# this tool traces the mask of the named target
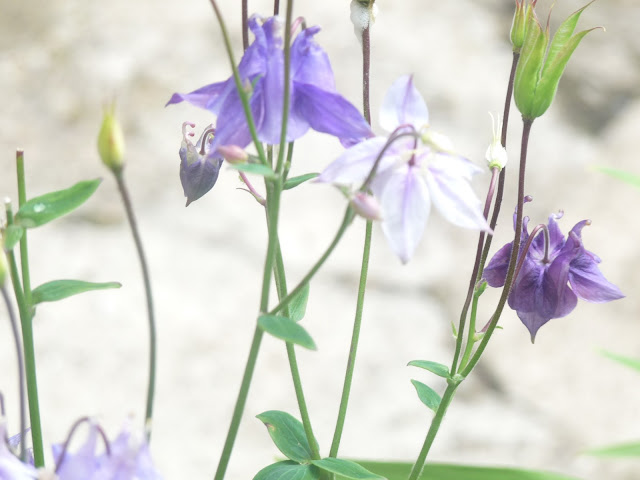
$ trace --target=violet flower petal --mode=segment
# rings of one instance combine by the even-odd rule
[[[412,75],[407,75],[399,78],[391,85],[386,94],[383,101],[380,112],[380,124],[382,128],[389,132],[395,130],[398,126],[407,124],[413,126],[418,130],[427,125],[429,121],[429,116],[426,103],[414,85]]]

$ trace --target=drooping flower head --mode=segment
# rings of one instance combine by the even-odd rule
[[[183,139],[179,152],[180,160],[180,178],[187,201],[186,206],[199,198],[209,191],[216,183],[223,159],[221,155],[212,148],[214,130],[211,124],[206,128],[195,145],[189,140],[194,134],[186,129],[196,127],[192,123],[184,122],[182,127]]]
[[[509,306],[517,312],[518,316],[529,331],[533,342],[539,328],[551,319],[567,316],[576,306],[578,298],[595,303],[602,303],[618,299],[624,296],[618,287],[606,280],[598,268],[600,258],[584,248],[581,236],[582,229],[591,222],[587,219],[574,225],[566,240],[556,221],[562,214],[551,214],[544,234],[540,233],[532,239],[508,299]],[[505,283],[512,243],[508,243],[497,252],[484,270],[483,277],[491,287],[502,287]],[[519,255],[520,260],[529,239],[528,224],[528,217],[524,217],[521,235],[521,249]]]
[[[489,227],[481,210],[481,205],[470,185],[471,178],[482,170],[466,159],[451,152],[451,144],[446,138],[429,128],[429,117],[426,103],[415,87],[411,76],[402,76],[390,87],[383,102],[380,117],[380,125],[392,134],[389,138],[381,136],[365,140],[349,148],[324,170],[317,180],[359,190],[375,166],[375,175],[370,184],[371,190],[380,203],[382,214],[382,228],[392,249],[404,264],[410,259],[422,236],[433,204],[447,220],[459,226],[489,231]]]
[[[336,91],[333,72],[327,54],[313,39],[320,29],[316,26],[302,30],[295,38],[291,46],[290,85],[290,97],[286,141],[294,141],[311,129],[338,137],[344,144],[352,144],[373,135],[367,123],[357,109]],[[248,22],[255,39],[244,54],[238,66],[241,81],[250,95],[249,104],[255,123],[259,140],[268,144],[280,144],[285,82],[284,76],[283,21],[277,16],[264,20],[254,15]],[[232,76],[224,81],[205,86],[187,94],[175,93],[166,105],[185,101],[208,110],[217,116],[216,133],[210,147],[211,154],[215,156],[217,147],[221,145],[235,145],[242,148],[250,144],[251,138],[241,101]],[[206,185],[214,183],[202,181]]]

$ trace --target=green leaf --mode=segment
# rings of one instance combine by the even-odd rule
[[[234,164],[228,163],[229,167],[236,170],[248,173],[260,175],[266,178],[275,179],[276,175],[272,168],[266,165],[261,164],[245,163]]]
[[[32,291],[32,300],[34,304],[57,301],[62,299],[88,291],[105,289],[120,288],[121,284],[117,282],[97,283],[88,282],[77,280],[56,280],[40,285]]]
[[[415,366],[429,371],[441,377],[446,378],[450,378],[449,370],[448,367],[442,364],[435,362],[423,360],[415,360],[408,363],[408,366]]]
[[[607,351],[603,350],[600,352],[604,356],[621,364],[640,372],[640,359],[633,358],[624,356]]]
[[[629,184],[638,188],[640,188],[640,176],[631,173],[616,169],[607,167],[601,167],[597,166],[595,169],[612,177],[624,181]]]
[[[320,473],[318,469],[312,465],[303,465],[290,461],[283,461],[268,466],[263,469],[255,476],[253,480],[316,480],[320,478]]]
[[[357,463],[343,459],[333,458],[326,458],[319,460],[312,460],[312,464],[328,472],[339,475],[342,478],[353,480],[377,480],[384,479],[384,477],[371,472]]]
[[[82,181],[67,189],[53,192],[31,199],[21,206],[15,216],[15,220],[18,225],[25,228],[34,228],[45,224],[74,210],[84,203],[97,189],[102,179],[96,179],[88,181]]]
[[[256,417],[265,424],[269,433],[277,448],[288,458],[298,463],[309,463],[312,457],[311,449],[308,442],[304,429],[303,424],[298,420],[286,412],[272,410],[260,414]]]
[[[283,190],[288,190],[293,188],[311,179],[318,177],[320,173],[310,173],[298,176],[287,179],[283,186]]]
[[[4,248],[8,251],[12,250],[15,246],[21,239],[25,229],[17,225],[13,224],[6,227],[3,237],[4,241]]]
[[[577,478],[548,472],[501,467],[490,467],[468,466],[448,464],[429,463],[425,467],[419,480],[578,480]],[[406,480],[412,468],[411,463],[362,461],[357,462],[371,471],[383,476],[390,480]],[[340,476],[336,480],[343,480]]]
[[[306,308],[309,294],[310,286],[308,282],[291,300],[288,305],[289,311],[289,317],[296,322],[298,322],[303,319],[306,312]]]
[[[640,457],[640,442],[634,442],[636,443],[631,443],[608,446],[590,450],[584,453],[589,455],[611,457]]]
[[[439,395],[432,389],[426,385],[416,380],[411,380],[411,381],[415,388],[419,398],[427,407],[436,412],[439,406],[441,399]]]
[[[283,316],[275,315],[261,315],[258,319],[258,326],[264,331],[275,337],[279,338],[288,342],[296,344],[308,349],[315,350],[316,346],[312,338],[304,328],[293,320]]]

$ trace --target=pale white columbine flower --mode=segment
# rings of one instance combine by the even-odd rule
[[[453,153],[451,144],[446,138],[430,129],[426,103],[413,84],[412,76],[403,76],[394,82],[386,94],[380,113],[380,125],[392,134],[388,138],[380,136],[365,140],[346,150],[319,175],[318,181],[359,190],[376,165],[375,175],[368,186],[380,203],[382,215],[382,228],[392,249],[404,264],[410,259],[423,234],[433,204],[447,220],[461,227],[490,231],[481,209],[481,204],[470,185],[471,177],[483,171],[466,159]]]

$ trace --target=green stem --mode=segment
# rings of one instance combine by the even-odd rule
[[[293,8],[293,0],[287,0],[284,39],[284,85],[282,113],[281,135],[276,168],[276,172],[280,178],[283,178],[284,166],[284,160],[287,141],[287,132],[290,104],[290,95],[291,85],[290,76],[291,67],[290,63],[291,37],[292,12]]]
[[[440,426],[454,395],[458,385],[454,383],[450,383],[445,391],[431,424],[426,437],[422,448],[408,478],[408,480],[416,480],[420,477],[426,461],[427,456],[438,432]]]
[[[268,312],[271,315],[276,314],[288,305],[291,300],[305,287],[331,254],[339,242],[347,228],[351,223],[355,215],[353,209],[349,206],[346,210],[342,223],[330,245],[317,262],[303,278],[296,287],[283,298],[278,305]]]
[[[34,460],[36,468],[44,467],[44,450],[40,414],[37,382],[35,352],[32,324],[31,307],[26,301],[22,288],[14,251],[10,250],[7,254],[12,282],[20,316],[24,351],[25,369],[28,401]],[[6,214],[8,226],[13,223],[13,215],[10,203],[6,203]]]
[[[133,238],[141,267],[145,291],[149,331],[149,370],[145,417],[145,429],[147,442],[149,443],[152,429],[153,409],[155,391],[156,375],[157,337],[153,298],[151,284],[150,274],[142,242],[128,189],[125,183],[122,170],[114,172],[118,188],[125,207],[126,214]]]
[[[30,279],[29,257],[28,252],[27,231],[25,229],[20,241],[20,257],[22,276],[23,290],[27,306],[31,311],[32,305]],[[17,173],[18,193],[19,207],[26,203],[26,179],[24,161],[24,154],[23,150],[16,150],[16,165]]]
[[[351,342],[338,416],[335,429],[329,457],[337,457],[345,421],[352,382],[361,326],[362,317],[368,270],[372,233],[372,221],[367,221],[366,226],[363,253],[356,309]]]
[[[7,310],[13,334],[17,357],[19,389],[19,405],[20,427],[20,433],[22,436],[20,443],[20,458],[23,462],[27,461],[25,444],[26,445],[26,415],[25,409],[26,401],[24,384],[25,382],[25,370],[21,340],[18,328],[18,323],[6,288],[3,284],[0,288]]]
[[[246,402],[260,347],[264,332],[256,325],[252,341],[250,350],[237,399],[234,409],[230,425],[217,469],[213,480],[221,480],[224,478],[233,448]]]
[[[482,355],[496,327],[509,295],[512,286],[515,280],[514,275],[520,248],[523,218],[526,163],[528,145],[533,119],[523,119],[523,127],[521,147],[518,190],[515,231],[507,273],[502,293],[495,311],[491,318],[489,325],[476,351],[470,361],[461,374],[464,378],[470,373],[477,363]]]
[[[462,359],[460,363],[460,368],[463,369],[467,364],[470,356],[473,350],[473,346],[475,345],[476,341],[476,325],[477,311],[478,301],[481,293],[477,287],[474,291],[473,300],[471,307],[470,319],[469,326],[469,331],[466,345],[464,353]]]

